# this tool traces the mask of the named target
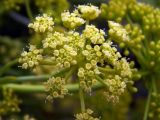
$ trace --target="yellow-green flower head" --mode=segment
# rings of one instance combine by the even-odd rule
[[[72,47],[77,47],[78,50],[78,48],[82,49],[83,48],[85,44],[85,39],[81,36],[83,35],[81,35],[77,32],[73,31],[69,31],[67,35],[68,40],[69,38],[70,44]]]
[[[47,39],[45,39],[42,41],[44,49],[45,48],[51,48],[55,49],[58,45],[59,46],[65,45],[63,44],[69,41],[67,38],[68,37],[65,37],[63,33],[57,32],[52,33],[54,34],[50,33],[48,34],[46,38]]]
[[[73,12],[73,13],[68,12],[70,11],[66,11],[62,13],[61,16],[61,17],[63,24],[66,28],[73,29],[74,29],[84,24],[85,22],[85,20],[78,15],[78,14]]]
[[[100,30],[93,25],[87,25],[85,29],[83,31],[83,37],[91,41],[91,43],[96,44],[101,44],[105,41],[104,34],[105,36],[105,32],[104,31],[100,29]]]
[[[117,61],[115,65],[115,69],[121,73],[119,74],[123,77],[126,77],[131,78],[132,74],[131,68],[130,68],[129,64],[125,58],[120,59],[122,60]]]
[[[125,42],[129,41],[129,37],[127,31],[122,27],[123,26],[118,23],[111,21],[107,22],[109,23],[109,28],[110,26],[109,33],[110,37],[117,41],[121,42]]]
[[[75,115],[76,119],[77,120],[101,120],[98,118],[96,118],[92,116],[93,112],[91,109],[86,109],[85,112],[80,113]]]
[[[112,43],[113,42],[105,42],[107,43],[103,43],[102,46],[102,51],[103,55],[101,56],[104,56],[104,60],[108,62],[110,64],[115,65],[121,56],[119,52],[116,51],[118,50],[114,47],[111,47]]]
[[[30,45],[29,52],[25,51],[21,53],[21,57],[19,58],[19,62],[22,63],[22,67],[23,69],[32,68],[40,64],[38,63],[43,59],[42,54],[43,50],[41,49],[37,49],[34,45]]]
[[[60,77],[52,77],[46,82],[45,83],[45,87],[46,89],[45,90],[50,93],[47,98],[49,100],[53,100],[53,98],[64,98],[64,96],[68,94],[68,89],[66,89],[64,85],[66,84],[65,81],[65,79]]]
[[[111,79],[106,79],[105,82],[108,87],[107,91],[105,92],[104,93],[105,96],[108,102],[110,102],[117,103],[119,100],[119,96],[121,96],[124,92],[126,87],[126,83],[123,81],[122,81],[120,76],[116,75],[115,78]]]
[[[53,18],[47,15],[48,14],[44,14],[41,16],[36,17],[35,21],[34,22],[29,24],[28,27],[31,28],[36,32],[44,33],[45,32],[51,32],[53,29],[54,21],[53,23]]]
[[[4,88],[2,92],[3,92],[3,97],[0,97],[4,99],[0,100],[0,116],[3,117],[1,116],[6,116],[10,114],[14,114],[20,112],[20,110],[19,105],[20,105],[22,101],[19,99],[18,98],[14,93],[13,95],[13,91],[10,89],[6,89]]]
[[[101,12],[98,7],[94,6],[90,4],[91,5],[78,5],[77,10],[78,8],[79,13],[82,17],[83,18],[87,20],[92,20],[98,17]]]

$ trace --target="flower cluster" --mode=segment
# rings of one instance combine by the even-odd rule
[[[24,115],[23,120],[37,120],[35,118],[31,117],[28,115]]]
[[[128,35],[129,35],[131,40],[127,42],[129,43],[126,43],[130,45],[128,46],[131,46],[137,49],[140,49],[142,47],[142,43],[141,45],[142,41],[146,38],[145,37],[142,31],[142,30],[139,26],[135,24],[136,25],[132,26],[129,24],[128,23],[125,27],[125,28],[128,33]]]
[[[123,94],[125,90],[126,86],[126,83],[120,79],[122,78],[120,77],[117,75],[116,74],[115,78],[111,79],[107,79],[104,81],[108,87],[108,89],[105,93],[104,91],[105,98],[106,96],[107,101],[111,102],[116,103],[119,101],[119,96]]]
[[[134,2],[136,3],[129,4],[128,8],[131,16],[133,20],[134,19],[137,22],[141,22],[145,31],[147,32],[151,32],[157,35],[158,34],[157,30],[158,32],[160,29],[160,25],[159,27],[160,21],[159,22],[160,16],[160,9],[156,8],[158,9],[153,9],[155,8],[151,6],[143,3],[138,3]]]
[[[150,53],[147,53],[151,56],[149,60],[149,64],[152,68],[156,74],[160,74],[156,72],[159,68],[160,67],[155,65],[160,64],[160,51],[159,53],[160,49],[160,40],[156,40],[158,41],[151,41],[149,44],[149,48],[148,52]]]
[[[60,77],[56,77],[55,79],[55,77],[51,77],[45,84],[46,88],[46,91],[50,93],[51,94],[47,96],[47,98],[50,102],[51,100],[52,102],[53,98],[64,98],[64,96],[68,94],[68,90],[66,89],[64,85],[65,85],[65,79]]]
[[[20,111],[19,104],[22,102],[17,98],[18,97],[14,95],[12,90],[10,89],[4,89],[3,92],[3,100],[0,101],[0,117],[9,113],[15,113]]]
[[[38,63],[43,59],[42,54],[43,50],[41,49],[37,49],[34,45],[30,45],[29,52],[25,51],[24,50],[21,54],[21,58],[19,58],[19,62],[22,63],[22,67],[23,69],[32,68],[40,64]]]
[[[86,111],[75,115],[76,119],[77,120],[99,120],[101,119],[92,117],[93,111],[90,109],[86,109]]]
[[[118,23],[112,22],[114,21],[110,21],[108,22],[109,24],[109,28],[110,26],[109,33],[110,37],[111,37],[115,40],[122,42],[130,41],[129,40],[128,32]]]
[[[20,6],[23,2],[23,0],[3,0],[2,3],[6,10],[14,9],[19,10],[20,9],[19,4]]]
[[[77,8],[82,17],[83,18],[87,20],[92,20],[98,17],[101,12],[98,7],[91,5],[85,6],[87,5],[78,5],[78,7]]]
[[[127,6],[125,5],[129,2],[131,2],[131,0],[130,1],[126,0],[113,0],[109,1],[108,5],[106,4],[102,4],[101,7],[102,14],[101,15],[102,17],[107,19],[108,20],[112,20],[117,22],[121,22],[127,11]]]
[[[13,60],[14,59],[19,55],[22,48],[22,44],[16,39],[15,39],[8,37],[3,36],[3,38],[1,35],[0,40],[0,53],[1,59],[0,63],[3,64]]]
[[[84,37],[89,40],[92,42],[90,43],[97,44],[101,44],[105,41],[104,37],[105,33],[103,30],[100,30],[93,25],[86,25],[86,27],[84,31],[83,32],[83,37]]]
[[[66,85],[68,83],[72,84],[76,82],[80,82],[77,84],[83,92],[92,92],[92,86],[99,84],[106,88],[104,90],[107,101],[111,101],[118,102],[119,98],[124,92],[128,82],[132,80],[132,69],[126,59],[121,56],[121,55],[113,45],[109,37],[107,38],[104,31],[100,29],[93,25],[89,25],[89,20],[93,20],[100,14],[100,10],[97,7],[90,5],[87,6],[81,5],[76,8],[73,12],[66,11],[61,14],[61,18],[64,26],[69,29],[62,33],[57,31],[51,31],[53,28],[46,18],[47,15],[44,15],[35,19],[37,20],[28,26],[32,28],[37,32],[44,32],[45,36],[40,47],[43,49],[36,49],[36,47],[30,46],[29,52],[23,52],[19,61],[22,63],[22,68],[35,67],[35,65],[41,64],[48,59],[49,59],[55,64],[51,64],[55,67],[56,74],[51,73],[52,77],[46,82],[45,81],[46,90],[49,94],[47,98],[48,100],[52,100],[55,98],[62,98],[67,95],[69,91]],[[129,41],[128,33],[122,26],[115,22],[109,21],[110,27],[109,32],[109,36],[118,41]],[[76,115],[76,120],[98,120],[98,118],[91,117],[93,112],[89,109],[84,112]],[[80,32],[78,32],[74,29],[84,24],[86,22],[84,29]],[[48,19],[52,21],[51,17]],[[40,23],[39,19],[42,19]],[[79,80],[72,80],[77,79]],[[90,15],[93,14],[93,16]]]
[[[52,4],[56,1],[52,0],[47,0],[43,1],[39,0],[35,0],[35,5],[40,8],[42,9],[46,9],[46,6],[49,7],[52,5],[54,5]]]
[[[148,115],[149,119],[153,120],[157,119],[155,120],[159,120],[160,118],[160,106],[159,102],[160,98],[160,94],[153,92],[151,94],[151,101],[149,106],[150,106],[149,114]]]
[[[85,20],[79,16],[76,12],[71,13],[68,11],[66,11],[61,14],[62,21],[64,26],[70,29],[75,29],[75,28],[80,26],[85,23]]]
[[[42,33],[47,32],[51,32],[53,29],[54,21],[53,23],[53,18],[47,15],[48,14],[44,14],[41,16],[36,17],[36,18],[35,22],[29,24],[28,27],[34,29],[35,32],[39,32]]]

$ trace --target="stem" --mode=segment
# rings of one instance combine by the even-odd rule
[[[24,84],[4,84],[6,85],[2,85],[0,86],[1,88],[5,87],[3,88],[11,89],[16,92],[27,93],[44,93],[45,91],[45,87],[42,85],[38,85]],[[68,84],[64,86],[66,87],[64,88],[69,89],[67,90],[71,93],[75,93],[79,91],[79,84]],[[97,84],[93,85],[92,89],[95,90],[102,89],[104,86],[100,83],[95,83]]]
[[[48,60],[44,60],[39,62],[41,63],[39,64],[44,65],[57,65],[52,61]]]
[[[0,80],[0,84],[12,83],[27,82],[34,82],[47,80],[50,76],[51,75],[42,75],[36,76],[30,75],[32,76],[23,76],[19,77],[13,76],[1,77]],[[63,68],[65,69],[61,69],[53,72],[51,76],[54,76],[55,77],[60,75],[64,73],[70,69],[68,68]]]
[[[71,68],[71,69],[65,76],[65,80],[68,80],[71,76],[74,71],[75,71],[75,67]]]
[[[32,12],[31,11],[30,4],[30,0],[23,0],[25,1],[26,11],[28,16],[31,21],[33,21]]]
[[[10,67],[16,64],[17,62],[18,64],[18,59],[16,59],[14,60],[9,62],[0,69],[0,76],[4,74],[9,68],[10,70]]]
[[[83,90],[79,84],[79,94],[81,107],[81,112],[85,112],[85,106],[84,95]]]
[[[54,71],[51,75],[52,76],[56,77],[62,75],[69,70],[71,69],[69,68],[62,68],[62,69]]]
[[[151,81],[152,83],[153,92],[157,93],[157,91],[156,82],[154,78],[152,77]]]
[[[148,96],[146,105],[145,110],[144,117],[143,115],[143,120],[147,120],[148,115],[149,107],[151,96],[151,91],[149,91],[149,95]]]
[[[89,25],[89,20],[86,20],[86,25]]]
[[[108,68],[98,67],[98,69],[104,72],[112,72],[110,73],[115,72],[115,70],[110,68]]]
[[[128,22],[132,25],[133,25],[133,23],[130,17],[128,16],[130,15],[126,15],[126,18]]]
[[[42,75],[36,76],[30,75],[32,76],[20,76],[22,77],[9,76],[0,78],[0,84],[13,83],[28,82],[34,82],[47,80],[49,77],[49,75]]]
[[[98,76],[96,76],[96,79],[103,85],[108,88],[108,87],[104,81],[103,79],[102,79]]]

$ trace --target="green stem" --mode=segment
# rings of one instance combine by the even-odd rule
[[[75,70],[77,68],[73,67],[72,67],[70,71],[65,75],[65,80],[68,80],[71,76]]]
[[[25,1],[26,11],[28,16],[31,21],[33,21],[32,12],[31,11],[30,4],[30,0],[23,0]]]
[[[139,53],[141,52],[134,50],[136,49],[131,49],[131,50],[134,54],[136,57],[138,61],[141,65],[142,68],[149,66],[148,65],[145,60],[142,54]]]
[[[85,112],[85,106],[84,95],[83,90],[79,84],[79,94],[81,107],[81,112]]]
[[[5,65],[3,65],[5,66],[0,69],[0,76],[4,74],[9,68],[10,70],[10,67],[16,64],[17,62],[18,64],[18,59],[16,59],[14,60],[9,62]]]
[[[151,81],[152,83],[153,92],[157,93],[157,91],[156,82],[154,78],[152,77]]]
[[[2,89],[3,87],[9,89],[11,89],[16,92],[27,93],[43,93],[45,92],[45,88],[44,85],[38,85],[24,84],[5,84],[0,86]],[[79,84],[69,84],[65,85],[65,88],[68,89],[70,93],[74,93],[79,91]],[[93,85],[92,89],[95,90],[102,89],[104,86],[100,83],[95,83],[97,84]]]
[[[96,79],[103,85],[108,88],[108,87],[104,81],[103,79],[98,76],[96,76]]]
[[[44,60],[39,62],[41,63],[39,64],[44,65],[57,65],[52,61],[48,60]]]
[[[42,75],[36,76],[30,75],[32,76],[25,76],[17,77],[13,76],[1,77],[0,80],[0,84],[13,83],[29,82],[31,82],[43,81],[47,80],[49,77],[49,75]]]
[[[1,77],[0,80],[0,84],[12,83],[27,82],[34,82],[47,80],[50,76],[51,75],[40,75],[36,76],[32,75],[30,76],[23,76],[19,77],[13,76]],[[65,68],[63,69],[57,70],[53,72],[51,76],[54,76],[55,77],[60,75],[63,74],[69,70],[69,68]]]
[[[89,20],[86,20],[86,25],[89,25]]]
[[[130,17],[128,16],[130,15],[126,15],[126,18],[128,22],[132,25],[133,25],[133,23]]]
[[[98,67],[99,70],[105,72],[112,72],[110,73],[115,72],[115,70],[110,68],[108,68]]]
[[[60,69],[54,71],[51,75],[52,76],[56,77],[62,75],[71,69],[69,68],[61,68],[63,69],[58,70]]]
[[[143,120],[147,120],[148,115],[149,107],[151,96],[151,91],[149,91],[149,95],[148,96],[146,105],[144,114],[143,119]]]

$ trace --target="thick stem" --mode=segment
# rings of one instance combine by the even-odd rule
[[[84,95],[83,90],[79,84],[79,94],[81,107],[81,112],[85,112],[85,106]]]
[[[49,77],[49,75],[42,75],[36,76],[30,75],[32,76],[20,76],[22,77],[9,76],[0,78],[0,84],[15,83],[30,82],[44,81],[48,79]]]
[[[16,92],[29,93],[44,93],[45,91],[45,87],[42,85],[38,85],[24,84],[5,84],[0,86],[2,89],[3,87],[6,88],[11,89]],[[79,84],[69,84],[65,85],[65,88],[69,90],[70,93],[74,93],[79,91]],[[97,82],[92,88],[92,90],[96,90],[101,89],[104,87],[101,83]]]
[[[149,91],[149,93],[146,104],[145,108],[144,117],[143,115],[143,120],[147,120],[148,115],[149,107],[151,96],[151,91]]]

